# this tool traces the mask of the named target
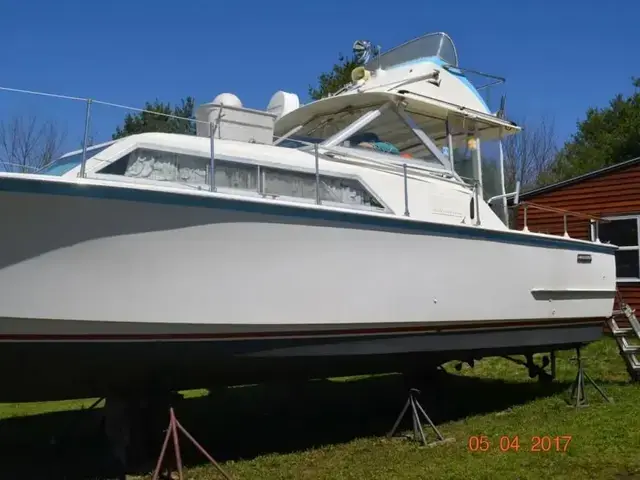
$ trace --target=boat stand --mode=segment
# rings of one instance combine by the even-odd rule
[[[437,444],[448,441],[452,441],[454,439],[445,439],[422,407],[416,397],[422,393],[417,389],[411,388],[409,392],[409,396],[403,408],[391,430],[387,433],[387,438],[391,438],[395,433],[399,425],[410,407],[411,407],[411,411],[413,430],[413,434],[414,440],[419,442],[421,441],[424,446]],[[427,421],[439,439],[434,442],[428,444],[425,435],[420,419],[420,412]]]
[[[172,436],[176,462],[176,466],[180,480],[183,480],[182,461],[178,436],[178,430],[191,441],[191,442],[216,468],[223,477],[228,480],[232,480],[231,476],[225,472],[222,468],[214,459],[189,433],[180,423],[176,417],[172,406],[169,411],[170,418],[169,423],[159,458],[153,474],[153,480],[158,480],[163,461],[166,454],[170,436]]]
[[[585,407],[589,405],[586,397],[585,384],[585,379],[592,384],[605,401],[609,403],[613,403],[613,400],[609,397],[606,394],[585,371],[583,366],[580,348],[576,348],[576,356],[570,359],[577,362],[578,371],[575,379],[571,386],[570,401],[570,406],[577,408],[580,407]]]

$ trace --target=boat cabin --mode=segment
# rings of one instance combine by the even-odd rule
[[[140,134],[69,153],[38,173],[68,177],[84,176],[101,180],[195,191],[209,191],[282,201],[364,209],[385,213],[431,219],[453,223],[467,222],[482,216],[486,224],[501,228],[505,225],[495,221],[496,213],[506,221],[506,208],[500,139],[518,131],[517,125],[490,112],[478,99],[477,91],[465,81],[462,74],[444,67],[459,67],[455,45],[445,33],[425,35],[366,61],[354,71],[353,82],[341,93],[304,105],[295,94],[277,91],[264,111],[244,107],[235,95],[225,93],[196,110],[196,136],[161,133]],[[481,213],[487,206],[481,199],[489,201],[502,197],[505,211]],[[363,69],[370,73],[360,78]]]

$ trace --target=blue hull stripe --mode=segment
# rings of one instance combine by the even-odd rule
[[[491,113],[491,110],[485,100],[479,92],[462,71],[452,66],[450,67],[449,72],[461,81],[477,98],[485,108],[487,113]],[[423,63],[429,61],[434,63],[440,66],[449,65],[447,62],[436,56],[431,56],[427,57],[424,57],[394,65],[390,70],[394,68]]]
[[[42,181],[30,179],[5,178],[0,180],[0,191],[10,192],[69,196],[119,200],[158,204],[178,205],[191,207],[212,208],[259,214],[343,223],[347,224],[352,228],[364,227],[393,232],[429,235],[474,240],[483,240],[508,244],[599,253],[614,254],[616,249],[602,244],[585,244],[562,238],[545,238],[509,231],[495,231],[474,227],[453,225],[411,220],[398,217],[379,217],[351,211],[340,212],[271,203],[262,203],[218,197],[202,197],[170,192],[160,192],[108,186],[72,184]]]

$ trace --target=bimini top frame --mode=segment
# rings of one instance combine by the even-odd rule
[[[402,144],[408,146],[417,140],[437,163],[437,168],[460,180],[453,167],[453,146],[467,140],[470,130],[478,139],[493,140],[517,132],[520,128],[512,122],[486,113],[465,108],[454,104],[409,93],[405,94],[386,92],[366,92],[355,95],[339,96],[326,98],[300,108],[284,116],[277,122],[275,135],[280,137],[279,142],[295,134],[308,135],[315,131],[329,127],[331,134],[319,142],[319,146],[328,149],[336,147],[353,135],[363,130],[384,114],[388,118],[388,111],[393,112],[393,125],[385,124],[385,130],[393,132],[395,143],[403,152]],[[403,163],[426,164],[420,158],[407,163],[403,157]],[[447,156],[442,150],[443,145],[450,148]],[[390,159],[391,155],[384,155],[384,159]]]

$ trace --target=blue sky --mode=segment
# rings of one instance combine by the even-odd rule
[[[508,95],[508,115],[535,120],[544,115],[554,117],[559,140],[566,140],[589,106],[604,106],[615,94],[632,92],[630,76],[639,75],[640,36],[636,33],[640,4],[637,0],[614,0],[607,2],[565,0],[525,2],[468,1],[440,2],[405,0],[401,2],[332,2],[254,1],[249,2],[114,0],[109,2],[24,0],[0,0],[0,86],[37,90],[84,97],[141,107],[146,100],[158,99],[173,102],[192,94],[200,104],[211,100],[219,93],[227,91],[237,94],[246,106],[263,109],[276,90],[294,91],[306,102],[308,85],[335,63],[339,52],[350,53],[353,41],[360,38],[370,39],[385,50],[429,31],[447,31],[457,45],[461,66],[508,77],[503,90]],[[31,98],[0,92],[0,117],[19,111],[34,113],[65,122],[71,149],[80,146],[84,105],[48,99]],[[107,107],[94,108],[94,133],[97,141],[107,140],[124,113]]]

